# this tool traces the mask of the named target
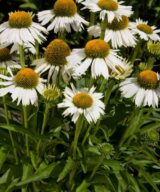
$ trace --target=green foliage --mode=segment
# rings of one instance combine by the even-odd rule
[[[134,103],[128,99],[122,99],[118,88],[119,84],[118,80],[109,79],[108,81],[104,81],[101,77],[96,80],[91,78],[87,72],[86,77],[73,81],[77,88],[96,86],[99,92],[103,92],[106,106],[105,115],[99,119],[97,123],[80,122],[77,126],[72,122],[69,117],[63,118],[61,110],[57,108],[57,104],[63,99],[61,95],[55,102],[51,104],[40,98],[37,106],[27,106],[27,122],[25,121],[22,106],[10,101],[9,96],[5,96],[6,102],[0,98],[0,192],[104,192],[160,192],[160,152],[159,141],[160,109],[154,109],[150,107],[135,107]],[[126,1],[125,4],[133,5],[135,12],[133,19],[140,17],[146,18],[151,21],[156,25],[160,16],[160,6],[157,4],[158,0],[150,0],[138,2],[137,0]],[[133,54],[135,49],[119,50],[131,60],[133,59],[135,69],[133,76],[140,70],[147,69],[153,69],[155,62],[159,62],[158,58],[151,56],[147,51],[145,43],[141,43],[137,56]],[[43,9],[52,8],[51,2],[39,0],[14,0],[9,6],[13,5],[17,8],[36,12]],[[85,44],[88,37],[79,32],[72,35],[66,35],[66,42],[75,48]],[[74,145],[75,132],[78,126],[81,128],[78,133],[76,147]],[[66,84],[59,78],[59,86],[62,92]],[[1,21],[6,17],[4,13],[0,13]],[[137,59],[140,63],[137,68]],[[6,113],[4,104],[6,104],[7,109]],[[27,59],[31,56],[26,54]]]

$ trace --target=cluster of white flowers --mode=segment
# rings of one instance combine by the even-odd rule
[[[104,78],[107,82],[111,77],[120,82],[119,86],[123,96],[127,98],[134,98],[136,106],[148,106],[157,107],[160,96],[160,91],[159,76],[156,72],[149,70],[140,71],[137,77],[126,78],[133,72],[133,64],[121,55],[121,48],[130,47],[134,50],[139,41],[160,41],[159,30],[154,26],[150,26],[147,21],[138,19],[134,22],[130,21],[129,17],[133,14],[132,7],[124,5],[124,1],[110,0],[76,0],[56,0],[51,10],[40,11],[37,15],[39,23],[33,22],[33,13],[22,11],[17,11],[10,13],[8,21],[0,24],[0,66],[6,66],[6,74],[0,74],[0,97],[10,94],[13,101],[17,100],[17,104],[28,105],[34,105],[38,103],[38,93],[43,95],[43,91],[48,83],[56,84],[60,78],[67,84],[72,81],[75,82],[89,74],[92,79]],[[97,121],[105,112],[105,105],[101,100],[103,97],[103,93],[97,93],[93,84],[90,88],[77,88],[71,83],[71,89],[67,86],[64,91],[64,100],[58,104],[58,108],[66,108],[63,114],[65,116],[71,115],[73,123],[77,121],[79,117],[82,113],[89,123]],[[30,68],[26,65],[22,65],[25,51],[30,51],[33,55],[37,52],[36,47],[48,39],[46,35],[52,31],[55,33],[56,38],[52,40],[44,50],[44,57],[31,62],[36,65],[35,69]],[[65,40],[61,38],[64,34],[74,32],[83,32],[84,28],[94,39],[88,39],[84,47],[82,48],[71,49]],[[83,11],[88,11],[97,16],[97,23],[92,23],[92,25],[78,13],[79,3]],[[47,80],[39,76],[43,75],[45,78],[47,73]],[[16,57],[20,55],[20,60]]]

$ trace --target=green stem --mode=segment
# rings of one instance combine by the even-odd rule
[[[137,130],[140,124],[141,119],[143,114],[143,110],[139,109],[141,108],[137,108],[135,109],[137,110],[133,111],[129,124],[124,133],[119,143],[120,146],[123,145],[123,144],[130,136],[134,136],[133,135]]]
[[[111,80],[109,83],[107,90],[105,92],[105,96],[104,101],[106,107],[107,105],[109,100],[114,86],[114,80]]]
[[[87,86],[87,87],[91,88],[93,86],[95,79],[94,80],[91,76],[89,80],[86,80]]]
[[[87,130],[83,140],[82,143],[83,146],[86,141],[88,137],[90,131],[93,125],[94,124],[90,124]]]
[[[47,122],[49,111],[50,107],[48,103],[46,103],[45,108],[43,121],[42,125],[41,134],[42,136],[44,133],[44,132]],[[37,154],[39,160],[39,156],[41,141],[41,139],[40,139],[37,145]]]
[[[101,82],[101,84],[99,90],[100,92],[104,92],[102,91],[106,90],[106,86],[107,80],[103,78]]]
[[[99,118],[98,120],[95,127],[94,134],[95,136],[96,134],[99,129],[100,124],[101,120]]]
[[[84,119],[83,116],[80,116],[77,121],[76,123],[76,127],[74,139],[73,144],[73,158],[75,161],[76,157],[77,145],[79,136],[81,131]]]
[[[99,167],[102,163],[104,159],[104,158],[103,154],[100,158],[99,162],[97,163],[93,170],[89,179],[91,180],[94,176],[95,175],[97,170],[98,170]]]
[[[133,65],[135,61],[139,52],[141,46],[141,42],[139,42],[134,49],[134,51],[131,58],[131,62]]]
[[[101,23],[101,33],[100,38],[103,39],[104,39],[105,35],[105,32],[107,24],[106,19],[104,19]]]
[[[90,12],[90,26],[94,25],[95,21],[95,13],[94,12]]]
[[[19,50],[20,58],[20,62],[22,67],[25,67],[25,61],[24,52],[23,45],[19,45]]]
[[[22,106],[23,108],[23,114],[24,122],[24,126],[27,130],[28,128],[28,121],[27,108],[26,106]],[[25,143],[27,151],[27,155],[29,156],[29,150],[28,137],[29,136],[25,135]]]
[[[15,157],[16,164],[18,164],[18,158],[16,149],[13,137],[12,133],[9,129],[9,134],[12,145],[14,157]],[[8,114],[8,110],[6,102],[6,99],[4,95],[3,100],[3,101],[5,116],[7,125],[10,125]]]
[[[42,126],[41,133],[42,136],[44,134],[44,130],[46,126],[49,112],[50,107],[48,106],[50,105],[46,103],[44,115]]]
[[[94,25],[95,21],[95,13],[94,12],[90,12],[90,24],[89,25],[90,27]],[[92,37],[93,36],[88,34],[88,39],[89,41]]]
[[[105,87],[106,83],[106,79],[103,79],[101,84],[100,91],[100,92],[104,92],[105,91],[105,92],[104,102],[106,107],[107,105],[109,100],[113,89],[114,84],[114,80],[111,80],[109,83],[108,87],[106,91],[105,90],[106,89],[106,85]],[[94,132],[94,135],[96,135],[96,134],[99,129],[100,123],[101,123],[101,119],[99,119],[96,124]]]
[[[21,192],[27,192],[27,191],[26,187],[22,187]]]
[[[62,32],[58,32],[58,38],[64,40],[65,40],[66,33],[64,31]]]
[[[37,187],[35,182],[32,183],[33,187],[33,192],[40,192],[40,191]]]

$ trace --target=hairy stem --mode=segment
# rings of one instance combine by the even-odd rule
[[[24,50],[23,45],[19,45],[19,50],[20,58],[20,62],[22,67],[25,67],[25,63]]]
[[[27,108],[26,106],[21,107],[23,108],[23,114],[24,122],[24,126],[27,130],[28,128],[28,121]],[[27,155],[29,156],[29,146],[28,135],[25,135],[25,143],[27,151]]]
[[[82,128],[83,122],[84,121],[83,116],[80,116],[76,123],[76,127],[74,139],[73,144],[73,157],[74,161],[76,158],[76,154],[78,141],[80,133]]]

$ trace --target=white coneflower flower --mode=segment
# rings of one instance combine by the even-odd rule
[[[59,32],[63,32],[65,31],[69,33],[70,31],[71,33],[71,28],[75,31],[81,31],[83,28],[83,24],[88,26],[88,22],[83,19],[77,12],[77,7],[74,1],[72,0],[58,0],[54,3],[53,10],[48,10],[42,11],[38,13],[38,18],[42,25],[47,25],[45,24],[50,23],[47,29],[49,31],[53,29],[55,33]]]
[[[32,16],[30,13],[23,11],[17,11],[9,14],[9,19],[8,21],[1,24],[0,27],[0,41],[2,42],[6,42],[11,44],[13,43],[17,43],[21,45],[25,43],[30,43],[35,44],[35,41],[39,42],[37,43],[42,43],[42,41],[46,39],[44,35],[41,33],[46,33],[46,29],[39,24],[32,21]]]
[[[81,90],[76,89],[72,84],[72,89],[66,87],[64,93],[65,98],[62,103],[58,104],[58,107],[61,108],[68,108],[64,111],[63,115],[66,116],[71,115],[72,117],[72,121],[75,123],[78,119],[80,115],[84,115],[84,116],[89,123],[93,122],[96,123],[96,122],[100,117],[100,116],[104,114],[104,107],[105,109],[104,103],[100,100],[103,96],[102,93],[99,93],[95,92],[95,87],[92,87],[90,90],[86,89],[79,89]]]
[[[130,76],[133,70],[133,65],[129,62],[127,60],[123,59],[124,64],[123,67],[119,66],[115,66],[119,73],[118,73],[114,71],[112,71],[111,76],[112,77],[118,80],[123,79],[124,79],[129,76]]]
[[[50,42],[45,51],[44,55],[44,59],[41,60],[41,64],[42,63],[38,68],[37,66],[37,70],[44,74],[45,71],[49,71],[48,74],[48,79],[49,81],[52,77],[52,80],[54,83],[59,72],[65,82],[68,82],[74,72],[76,66],[77,66],[76,64],[72,64],[67,62],[66,57],[70,55],[71,51],[67,43],[60,39],[54,39],[54,40]]]
[[[0,74],[0,79],[5,80],[0,82],[0,85],[6,87],[0,88],[0,95],[1,97],[9,93],[10,93],[13,101],[17,100],[17,104],[23,103],[21,104],[24,106],[31,104],[33,105],[37,103],[38,95],[37,96],[37,91],[41,94],[44,87],[44,84],[42,84],[46,81],[44,79],[40,78],[37,72],[30,68],[21,68],[23,69],[19,70],[15,76],[9,70],[10,76],[7,76]]]
[[[46,86],[45,86],[42,92],[42,95],[47,102],[54,102],[60,95],[60,89],[54,85],[50,85],[50,84]]]
[[[122,15],[124,15],[129,17],[133,14],[132,7],[130,6],[121,5],[123,4],[123,1],[118,2],[117,0],[85,0],[81,3],[86,7],[83,8],[86,8],[90,10],[92,12],[100,12],[100,19],[104,20],[105,18],[106,17],[109,23],[113,21],[114,19],[121,20]]]
[[[105,35],[104,40],[108,42],[109,41],[111,41],[111,44],[113,48],[116,48],[124,46],[125,47],[134,47],[136,44],[136,39],[132,32],[132,30],[130,28],[130,22],[128,18],[128,17],[123,15],[120,21],[116,18],[110,23],[108,23],[105,31]]]
[[[131,25],[132,30],[134,34],[138,34],[140,38],[146,40],[146,41],[149,40],[157,41],[160,40],[160,36],[157,34],[160,33],[160,29],[156,29],[156,28],[157,27],[148,25],[148,22],[146,21],[140,20],[142,19],[137,19],[136,22],[132,22]]]
[[[120,89],[122,93],[122,95],[126,98],[132,98],[135,100],[135,104],[138,106],[147,106],[158,107],[158,103],[160,96],[160,91],[159,76],[157,73],[151,70],[145,70],[139,73],[137,78],[127,78],[124,82],[120,83]]]
[[[5,47],[9,44],[0,44],[0,67],[3,66],[7,67],[6,68],[10,67],[11,68],[20,68],[22,67],[18,64],[17,60],[17,57],[13,54],[11,53],[9,48]]]
[[[106,79],[108,79],[110,75],[110,72],[113,71],[119,74],[119,71],[115,68],[120,67],[122,67],[123,69],[124,64],[121,58],[117,55],[117,51],[115,50],[110,49],[110,47],[108,43],[101,39],[95,39],[87,42],[84,49],[73,49],[73,50],[70,56],[67,57],[68,62],[72,64],[78,64],[78,65],[75,70],[74,76],[77,77],[78,77],[84,74],[91,65],[91,73],[93,78],[95,78],[101,75]]]
[[[160,42],[156,42],[148,41],[147,46],[148,51],[153,54],[159,56],[160,56]]]

